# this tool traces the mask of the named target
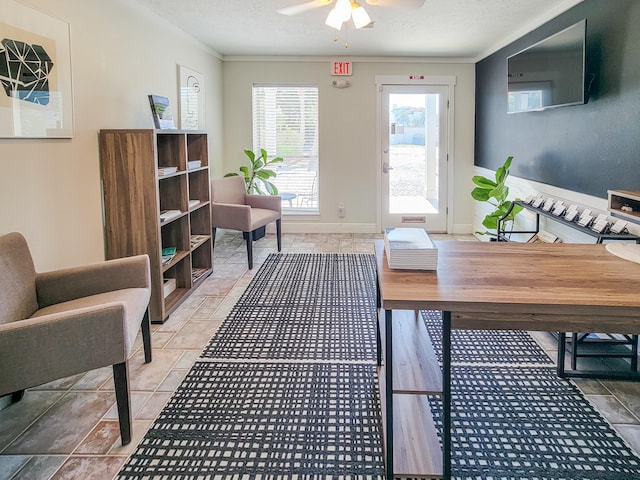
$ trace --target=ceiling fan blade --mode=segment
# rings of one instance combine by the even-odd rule
[[[281,8],[276,11],[283,15],[291,16],[295,15],[317,8],[330,4],[334,0],[311,0],[311,1],[304,3]]]
[[[425,0],[366,0],[367,4],[372,6],[389,7],[421,8]]]

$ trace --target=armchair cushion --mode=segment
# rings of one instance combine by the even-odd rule
[[[118,305],[122,307],[120,314],[124,319],[124,325],[119,327],[119,331],[127,327],[127,333],[124,337],[124,344],[118,362],[111,362],[116,363],[125,361],[131,350],[140,326],[135,320],[142,318],[149,302],[150,294],[148,290],[143,288],[131,288],[102,293],[51,305],[35,312],[32,318],[65,313],[80,310],[97,312],[100,308]]]

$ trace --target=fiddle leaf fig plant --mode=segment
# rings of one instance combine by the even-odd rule
[[[476,186],[470,194],[475,200],[489,203],[494,209],[491,213],[487,214],[481,224],[488,229],[495,231],[475,232],[481,235],[489,235],[497,238],[497,234],[498,220],[504,217],[503,222],[511,222],[512,227],[516,215],[521,212],[523,208],[515,204],[511,210],[512,202],[508,199],[509,189],[505,183],[509,175],[509,170],[513,157],[509,156],[503,165],[496,170],[495,179],[490,179],[483,176],[475,176],[471,179]],[[511,208],[509,215],[505,216]]]
[[[249,166],[243,165],[239,169],[245,181],[247,193],[251,194],[274,195],[278,195],[278,188],[269,180],[276,177],[276,172],[270,168],[274,164],[283,162],[283,157],[276,157],[269,160],[266,149],[261,149],[259,156],[251,150],[247,149],[243,151],[249,160]],[[241,175],[239,173],[234,172],[225,174],[225,177]]]

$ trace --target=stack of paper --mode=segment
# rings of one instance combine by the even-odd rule
[[[425,231],[419,228],[387,228],[385,234],[385,250],[388,262],[389,268],[396,269],[427,270],[437,270],[437,249]]]
[[[160,222],[166,222],[179,216],[183,213],[179,210],[164,210],[160,212]]]
[[[173,166],[175,167],[164,167],[158,168],[158,176],[163,176],[172,174],[177,172],[177,167]]]

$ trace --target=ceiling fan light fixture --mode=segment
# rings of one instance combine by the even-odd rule
[[[351,13],[354,24],[357,29],[363,28],[371,23],[371,19],[364,8],[358,3],[354,1],[352,5],[352,11]]]
[[[351,17],[352,11],[351,4],[351,0],[337,0],[336,4],[334,9],[342,22],[347,22]]]
[[[341,30],[343,22],[341,18],[340,14],[334,7],[329,13],[325,22],[325,24],[337,30]]]

